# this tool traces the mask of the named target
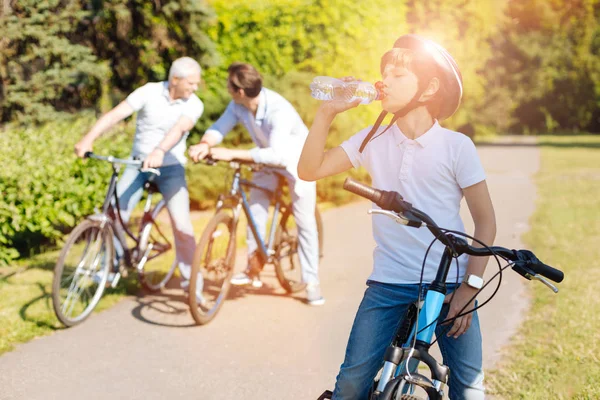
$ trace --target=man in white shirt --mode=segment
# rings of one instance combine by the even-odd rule
[[[201,68],[196,61],[186,56],[174,61],[170,69],[168,81],[148,83],[132,92],[124,101],[100,118],[88,133],[75,146],[75,152],[80,158],[92,149],[93,142],[107,130],[120,121],[137,111],[136,130],[132,151],[132,157],[137,157],[144,160],[143,168],[159,168],[161,176],[155,176],[133,167],[126,168],[117,185],[120,210],[124,223],[128,221],[131,211],[140,200],[145,182],[152,179],[166,201],[173,225],[177,258],[180,270],[184,278],[189,280],[190,270],[195,248],[194,233],[190,218],[189,199],[184,167],[187,136],[203,112],[203,103],[195,94],[201,79]],[[117,242],[117,256],[122,255],[122,250]]]

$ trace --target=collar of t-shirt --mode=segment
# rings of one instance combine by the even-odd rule
[[[167,81],[163,81],[163,88],[162,93],[169,103],[170,104],[178,104],[183,102],[186,101],[182,98],[177,99],[173,100],[170,95],[169,88],[169,82]]]
[[[269,142],[265,134],[261,128],[265,118],[267,114],[267,91],[263,88],[259,94],[259,102],[256,114],[251,120],[255,125],[252,130],[256,138],[259,145],[263,147],[269,147]],[[250,110],[247,111],[251,114],[253,113]]]
[[[410,139],[403,134],[397,124],[394,124],[393,130],[392,130],[395,141],[397,145],[401,145],[407,141],[417,142],[420,146],[424,148],[435,140],[435,133],[441,127],[436,119],[431,128],[421,135],[415,139]]]

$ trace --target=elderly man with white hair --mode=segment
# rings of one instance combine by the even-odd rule
[[[202,114],[204,107],[202,102],[195,94],[201,79],[201,67],[193,58],[183,57],[174,61],[170,69],[168,81],[148,83],[132,92],[125,100],[100,118],[92,128],[75,146],[75,152],[80,158],[92,149],[93,142],[104,132],[117,123],[137,111],[136,129],[131,156],[144,160],[144,167],[158,168],[161,176],[151,176],[166,201],[173,225],[177,258],[180,270],[184,278],[189,280],[190,270],[195,248],[194,234],[190,218],[189,197],[184,168],[187,135]],[[128,221],[131,211],[140,200],[143,193],[143,186],[150,178],[150,174],[128,166],[118,182],[117,189],[120,211],[125,223]],[[122,249],[116,240],[118,258],[122,254]]]

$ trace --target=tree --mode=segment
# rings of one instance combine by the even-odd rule
[[[510,0],[506,11],[506,18],[501,32],[493,42],[494,57],[489,63],[486,74],[496,91],[511,94],[512,131],[519,132],[583,131],[592,128],[598,129],[599,121],[593,119],[600,103],[600,30],[597,25],[600,18],[600,2],[596,0]]]
[[[0,93],[1,108],[0,121],[15,119],[38,122],[56,117],[56,110],[74,110],[91,105],[98,88],[98,80],[104,71],[97,61],[91,49],[76,43],[74,38],[82,20],[90,14],[86,11],[82,11],[77,1],[38,0],[21,0],[8,7],[5,0],[3,9],[12,11],[0,19],[0,78],[1,82]]]
[[[83,32],[85,44],[93,49],[95,55],[101,60],[106,60],[112,75],[107,78],[108,84],[117,91],[118,96],[123,96],[146,82],[166,79],[170,65],[175,59],[184,56],[189,56],[195,59],[205,68],[219,62],[214,43],[206,34],[207,29],[215,22],[214,13],[205,1],[197,0],[97,0],[88,3],[90,15],[87,20],[87,25]]]
[[[203,67],[213,65],[217,60],[214,44],[205,32],[213,20],[213,11],[204,1],[188,0],[30,0],[14,1],[9,8],[4,0],[4,10],[12,9],[8,15],[3,14],[0,20],[0,97],[1,107],[0,122],[16,119],[26,122],[40,122],[56,118],[59,112],[95,107],[102,102],[111,107],[136,87],[146,82],[166,79],[170,64],[178,57],[189,56],[198,60]]]

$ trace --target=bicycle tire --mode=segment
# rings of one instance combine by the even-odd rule
[[[191,270],[188,302],[193,319],[200,325],[208,324],[217,314],[221,308],[228,294],[231,285],[230,281],[234,271],[236,247],[236,225],[230,212],[222,209],[212,217],[204,230],[196,248]],[[206,304],[199,304],[196,294],[198,285],[198,276],[201,272],[203,279],[202,294]],[[216,258],[212,255],[213,250],[223,250],[222,256]],[[225,230],[229,233],[227,240],[220,240],[217,244],[216,239],[221,239]]]
[[[291,224],[293,213],[289,208],[282,216],[275,235],[275,242],[274,247],[275,251],[274,264],[277,278],[281,286],[289,293],[294,293],[302,290],[307,286],[302,281],[301,272],[302,274],[302,268],[300,264],[298,253],[298,246],[299,246],[296,227]],[[322,228],[322,221],[318,209],[315,209],[315,215],[317,222],[317,229],[319,240],[319,252],[322,253],[322,239],[323,235]]]
[[[139,244],[139,253],[140,260],[137,261],[143,265],[138,266],[139,279],[143,287],[151,292],[156,292],[164,288],[173,276],[177,265],[177,257],[169,264],[165,257],[160,256],[165,253],[158,254],[160,257],[146,261],[144,259],[144,253],[148,252],[147,256],[150,256],[153,246],[159,243],[152,235],[152,231],[158,229],[156,220],[152,219],[143,223],[140,229]],[[157,217],[161,212],[167,212],[162,201],[153,212]],[[167,254],[175,254],[168,251]],[[149,262],[152,267],[148,268]]]
[[[54,269],[52,288],[52,299],[54,311],[59,321],[67,327],[72,327],[87,319],[100,300],[104,291],[114,256],[113,235],[109,225],[102,226],[101,222],[87,219],[76,226],[69,236],[60,254]],[[70,296],[76,295],[78,300],[84,290],[89,294],[89,290],[80,288],[85,282],[81,281],[87,278],[93,282],[98,284],[90,300],[80,313],[74,317],[64,308],[66,303],[62,301],[62,291],[63,275],[67,265],[76,259],[71,253],[78,245],[83,246],[84,255],[79,260],[72,274],[73,278],[70,282],[66,293],[68,302]],[[91,253],[92,269],[87,268],[82,262],[89,258],[88,249],[98,254]],[[79,277],[77,284],[78,293],[73,294],[74,279]],[[97,235],[92,235],[86,239],[84,235],[89,231],[97,231]],[[90,237],[95,237],[94,242],[90,243]],[[85,239],[86,243],[78,242]],[[70,306],[72,311],[75,305]],[[101,255],[104,250],[104,256]],[[98,279],[97,283],[94,278]],[[90,244],[94,246],[90,248]]]

